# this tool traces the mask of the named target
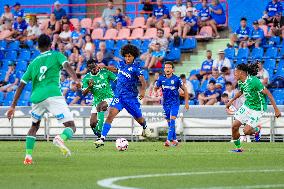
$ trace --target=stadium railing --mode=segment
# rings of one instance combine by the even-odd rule
[[[182,111],[182,106],[181,108],[180,115],[177,121],[177,132],[182,141],[230,141],[231,137],[231,127],[233,120],[233,115],[227,115],[223,106],[192,106],[189,111]],[[30,116],[29,113],[32,107],[21,107],[17,108],[16,116],[10,123],[4,115],[8,107],[0,107],[0,140],[13,140],[24,139],[27,132],[31,124]],[[137,141],[141,140],[140,135],[142,129],[128,113],[123,111],[115,119],[108,139],[112,140],[118,137],[125,137],[132,141]],[[270,107],[261,120],[260,123],[263,129],[263,140],[272,142],[279,141],[284,141],[284,118],[275,119],[272,107]],[[161,106],[143,106],[143,116],[147,119],[147,124],[152,131],[155,139],[165,139],[167,128],[167,124],[164,119]],[[77,131],[73,138],[82,140],[94,138],[94,136],[89,125],[89,120],[91,107],[71,107],[71,110],[75,117],[75,120]],[[37,138],[43,140],[49,140],[62,131],[63,126],[59,126],[55,118],[46,114],[43,119]],[[280,106],[280,110],[284,115],[284,106]]]

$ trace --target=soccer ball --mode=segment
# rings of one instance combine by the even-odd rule
[[[118,138],[116,141],[116,147],[118,151],[126,151],[128,148],[128,141],[124,138]]]

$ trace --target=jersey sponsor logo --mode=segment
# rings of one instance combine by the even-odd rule
[[[162,85],[162,88],[165,89],[175,90],[177,88],[174,86],[170,86]]]
[[[127,71],[133,71],[133,68],[131,67],[127,69],[129,70]]]
[[[55,116],[57,120],[61,120],[64,119],[64,114],[63,113],[61,114],[55,115]]]
[[[118,74],[121,74],[130,79],[131,77],[131,75],[130,74],[120,70],[118,70]]]

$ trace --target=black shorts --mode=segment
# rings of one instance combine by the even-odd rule
[[[195,31],[191,29],[191,30],[187,32],[187,35],[192,36],[193,36],[197,35],[197,31]]]

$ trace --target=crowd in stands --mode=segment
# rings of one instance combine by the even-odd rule
[[[213,37],[219,38],[218,26],[226,24],[226,17],[224,9],[218,0],[213,0],[209,3],[205,0],[194,6],[190,0],[184,3],[180,0],[176,0],[176,4],[169,10],[168,6],[164,4],[162,0],[158,0],[154,3],[150,0],[140,1],[144,6],[140,16],[132,20],[119,8],[114,6],[113,1],[109,0],[106,7],[103,11],[101,17],[93,20],[86,18],[80,21],[76,19],[69,19],[67,13],[57,0],[54,4],[55,10],[49,15],[49,19],[39,23],[36,16],[29,16],[28,20],[19,2],[11,8],[8,4],[4,6],[4,12],[0,20],[0,33],[1,47],[8,47],[19,46],[11,50],[1,49],[0,54],[4,59],[1,63],[0,82],[0,103],[4,105],[11,103],[10,97],[16,89],[22,75],[31,59],[35,58],[39,52],[35,49],[37,38],[42,32],[48,34],[52,40],[52,50],[60,51],[67,56],[70,63],[81,79],[87,73],[86,60],[95,59],[98,64],[116,66],[118,61],[123,60],[119,52],[123,44],[131,43],[140,47],[141,55],[137,61],[144,67],[145,79],[149,78],[148,74],[154,71],[154,81],[148,80],[149,86],[143,104],[160,104],[162,97],[161,91],[155,92],[153,86],[161,71],[164,61],[178,61],[183,45],[193,39],[188,36],[200,35],[203,27],[211,28]],[[267,7],[263,17],[259,20],[254,22],[252,28],[247,26],[246,18],[242,18],[239,29],[231,35],[227,50],[219,50],[217,59],[213,60],[211,51],[207,50],[205,59],[200,69],[191,71],[189,79],[184,75],[180,76],[186,85],[191,99],[190,103],[203,105],[226,104],[236,93],[237,87],[234,78],[234,60],[238,63],[249,60],[248,54],[255,49],[262,48],[266,45],[268,36],[283,36],[282,28],[283,24],[282,9],[277,0],[273,0]],[[61,77],[61,89],[69,105],[90,105],[92,101],[92,95],[83,96],[63,70]],[[263,61],[258,62],[260,70],[258,76],[264,84],[268,85],[271,79]],[[27,86],[24,94],[20,101],[20,105],[29,105],[28,97],[32,86]],[[239,58],[235,51],[243,49],[247,54],[247,59]],[[263,26],[271,28],[269,32],[262,30]],[[180,90],[180,97],[182,104],[184,95]],[[233,49],[233,55],[229,53]]]

